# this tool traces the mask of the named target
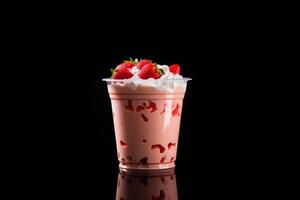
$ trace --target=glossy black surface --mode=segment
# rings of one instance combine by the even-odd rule
[[[178,199],[198,199],[207,194],[212,195],[232,193],[238,188],[242,190],[246,188],[241,183],[254,174],[255,167],[249,160],[254,159],[251,155],[255,148],[250,142],[255,133],[249,120],[246,116],[252,105],[243,101],[248,97],[243,94],[244,87],[240,87],[234,80],[235,65],[228,61],[229,54],[221,53],[207,43],[198,51],[193,49],[200,43],[193,43],[177,45],[162,42],[138,47],[123,45],[116,46],[110,45],[88,49],[88,45],[81,48],[67,46],[66,50],[70,52],[64,56],[52,58],[46,55],[39,64],[44,65],[41,71],[43,75],[39,80],[35,80],[29,93],[35,100],[27,103],[27,113],[32,113],[34,117],[29,119],[27,124],[34,123],[34,128],[26,139],[32,159],[30,166],[35,183],[34,190],[40,192],[45,196],[79,197],[99,199],[115,199],[116,189],[119,170],[118,165],[110,103],[106,85],[101,79],[110,76],[110,69],[129,56],[152,59],[158,63],[166,64],[179,63],[181,67],[182,75],[194,78],[188,85],[183,107],[178,151],[175,170],[176,176]],[[224,67],[224,63],[231,63],[233,67]],[[63,55],[63,50],[58,51]]]

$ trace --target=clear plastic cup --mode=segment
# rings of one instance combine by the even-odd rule
[[[120,170],[156,170],[174,168],[177,152],[179,132],[183,103],[183,99],[186,91],[187,81],[191,80],[189,77],[182,79],[177,79],[159,80],[162,81],[160,86],[152,85],[135,84],[129,83],[125,80],[107,79],[102,79],[107,82],[108,90],[111,100],[113,119],[119,164]]]

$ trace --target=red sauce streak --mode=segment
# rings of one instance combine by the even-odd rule
[[[141,159],[140,162],[141,163],[144,165],[147,165],[147,161],[148,159],[149,158],[145,157]]]
[[[178,115],[179,116],[180,115],[179,112],[180,107],[178,103],[177,103],[175,108],[172,112],[173,117],[174,116]]]
[[[137,106],[136,111],[139,112],[145,109],[143,106]]]
[[[167,156],[163,156],[160,161],[160,163],[163,163],[165,161],[166,157]]]
[[[172,156],[170,162],[171,162],[176,158],[173,157]]]
[[[145,143],[148,141],[145,139],[141,140]]]
[[[154,112],[156,109],[157,111],[157,106],[154,102],[150,101],[149,102],[149,106],[145,107],[148,109],[153,109],[150,111],[151,113]]]
[[[122,162],[126,163],[125,162],[125,159],[123,158],[122,157]]]
[[[173,145],[175,148],[176,143],[169,143],[168,146],[169,151],[172,147]]]
[[[141,114],[142,119],[146,122],[148,121],[148,118],[143,114]]]
[[[132,100],[128,100],[128,105],[125,105],[125,107],[127,110],[134,111],[133,105],[132,104]]]
[[[127,145],[124,141],[120,140],[120,145],[123,147],[127,147]]]
[[[165,194],[163,190],[160,190],[160,193],[158,197],[154,195],[153,194],[151,199],[154,200],[164,200],[165,198]]]
[[[160,114],[163,114],[165,111],[166,104],[165,103],[162,111]]]
[[[152,144],[151,149],[154,149],[159,148],[160,152],[161,153],[162,153],[166,150],[165,149],[162,145],[158,144],[154,145],[153,146]]]
[[[125,198],[121,197],[120,196],[120,200],[127,200]]]
[[[143,106],[146,107],[146,103],[143,103]]]

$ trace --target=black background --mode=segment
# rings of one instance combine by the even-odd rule
[[[26,81],[22,86],[27,89],[22,91],[20,95],[25,100],[21,102],[23,122],[21,124],[29,130],[29,135],[21,135],[21,140],[26,141],[26,151],[21,153],[25,158],[27,167],[16,167],[34,180],[31,189],[35,194],[39,193],[43,196],[55,196],[59,194],[65,197],[94,197],[100,199],[115,199],[118,168],[110,103],[106,85],[100,80],[110,76],[110,69],[129,57],[146,58],[162,64],[180,63],[182,76],[194,78],[188,85],[183,110],[180,132],[180,138],[176,168],[177,183],[179,199],[192,199],[196,196],[213,195],[234,195],[238,191],[250,190],[246,183],[255,176],[256,164],[251,162],[256,146],[252,141],[260,138],[255,131],[256,119],[251,117],[257,100],[251,96],[250,84],[256,84],[252,81],[248,82],[253,70],[253,63],[257,56],[256,46],[253,37],[249,37],[249,31],[240,22],[208,15],[201,19],[202,14],[197,15],[192,11],[186,18],[167,15],[164,19],[145,19],[142,24],[122,18],[106,20],[96,23],[74,20],[53,25],[49,19],[45,19],[37,32],[30,26],[25,27],[31,33],[21,41],[19,51],[24,55],[19,58],[26,68],[19,71],[26,73]]]
[[[137,47],[124,45],[116,46],[99,46],[99,50],[85,50],[75,48],[80,52],[75,52],[70,48],[65,49],[74,53],[70,55],[70,61],[65,58],[57,62],[52,60],[44,72],[42,83],[37,88],[35,96],[39,98],[35,103],[35,131],[32,136],[34,161],[34,172],[39,190],[46,194],[52,194],[61,191],[69,195],[90,195],[100,198],[105,196],[109,199],[113,199],[115,194],[118,168],[110,103],[106,85],[101,79],[110,76],[110,68],[115,66],[128,57],[148,58],[164,64],[180,63],[183,76],[194,78],[188,85],[184,105],[180,133],[180,140],[176,165],[177,184],[180,199],[190,199],[195,196],[217,188],[221,191],[233,181],[235,189],[242,176],[249,175],[249,152],[251,148],[247,149],[250,139],[250,127],[243,113],[248,111],[243,104],[245,96],[243,92],[246,88],[235,85],[236,77],[232,79],[235,68],[231,68],[231,63],[223,63],[234,61],[234,57],[230,58],[228,53],[220,53],[205,42],[206,46],[199,46],[199,50],[191,45],[172,46],[159,44],[151,46],[144,45]]]

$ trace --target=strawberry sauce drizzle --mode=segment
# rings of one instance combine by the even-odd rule
[[[136,107],[136,112],[139,112],[146,109],[144,107],[139,105],[139,106]]]
[[[160,152],[161,153],[162,153],[166,150],[165,149],[162,145],[158,144],[154,144],[156,145],[152,145],[151,148],[152,149],[154,149],[159,148]]]
[[[175,108],[172,112],[173,117],[174,116],[178,115],[179,116],[180,115],[179,112],[180,107],[178,103],[177,103]]]
[[[141,114],[142,119],[146,122],[148,121],[148,118],[143,114]]]
[[[149,158],[145,157],[141,159],[140,162],[141,164],[146,165],[147,165],[147,161],[148,159]]]
[[[132,100],[128,99],[128,105],[125,105],[125,107],[127,110],[134,111],[133,105],[132,104]]]
[[[163,156],[160,161],[160,163],[163,163],[165,161],[166,157],[167,156]]]
[[[160,114],[163,114],[165,111],[166,104],[165,103],[162,111]]]
[[[127,147],[127,145],[124,141],[120,140],[120,145],[123,147]]]
[[[151,112],[155,112],[156,109],[157,111],[157,105],[153,102],[149,100],[149,106],[146,107],[146,109],[153,109],[149,112],[153,113]]]
[[[169,143],[168,145],[168,149],[169,151],[172,147],[173,145],[175,148],[176,143]]]

